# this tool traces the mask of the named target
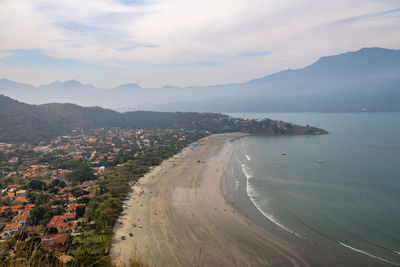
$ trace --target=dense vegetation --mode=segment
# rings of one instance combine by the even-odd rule
[[[324,131],[319,129],[310,127],[305,128],[293,127],[289,124],[284,127],[279,127],[278,123],[274,121],[266,119],[262,121],[251,120],[251,123],[239,123],[245,120],[233,119],[226,115],[215,113],[171,112],[161,112],[139,111],[121,113],[98,107],[83,107],[71,104],[58,104],[30,105],[13,100],[5,96],[0,96],[0,142],[22,143],[23,142],[36,142],[53,139],[59,136],[69,134],[73,129],[80,128],[84,129],[99,128],[110,128],[114,127],[138,129],[168,129],[204,130],[215,133],[241,131],[245,132],[265,134],[310,134]]]

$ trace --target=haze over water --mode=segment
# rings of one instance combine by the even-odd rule
[[[277,137],[253,136],[245,138],[237,143],[236,154],[232,160],[237,162],[237,167],[233,168],[235,177],[243,177],[237,183],[246,188],[247,193],[257,208],[267,217],[286,230],[304,238],[319,242],[329,240],[342,243],[343,247],[356,250],[363,254],[396,263],[400,262],[400,176],[399,171],[400,149],[400,113],[292,113],[246,114],[231,114],[238,117],[253,118],[265,117],[302,124],[308,124],[326,129],[331,134],[318,136],[285,136]]]

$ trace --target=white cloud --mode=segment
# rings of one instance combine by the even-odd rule
[[[107,78],[96,76],[93,70],[65,73],[55,70],[40,69],[40,80],[50,82],[65,76],[102,86],[109,86],[127,82],[135,82],[148,87],[168,84],[181,85],[201,85],[244,81],[288,68],[302,67],[325,55],[335,54],[368,46],[379,46],[400,49],[400,12],[384,12],[400,8],[399,2],[391,0],[327,0],[323,1],[309,0],[280,1],[276,0],[163,0],[143,1],[139,4],[125,5],[116,0],[2,0],[0,4],[0,51],[0,57],[8,49],[40,49],[50,56],[85,61],[104,66],[114,66]],[[8,78],[25,76],[24,81],[37,84],[39,80],[38,75],[28,75],[29,69],[19,70],[2,64],[2,75],[7,72]],[[255,53],[268,51],[272,53],[251,57],[240,57],[236,56],[250,51]],[[218,62],[221,64],[206,66],[195,62]]]

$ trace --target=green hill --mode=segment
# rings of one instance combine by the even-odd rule
[[[247,121],[240,119],[234,119],[226,115],[216,113],[170,112],[137,111],[122,113],[99,107],[84,107],[72,104],[54,104],[32,105],[27,104],[16,101],[6,96],[0,95],[0,142],[21,143],[25,142],[29,143],[33,143],[52,139],[62,135],[67,135],[73,130],[79,128],[85,129],[96,128],[110,128],[114,127],[140,129],[175,129],[198,130],[209,131],[214,133],[229,132],[245,132],[261,134],[312,134],[327,133],[323,130],[312,127],[304,127],[265,119],[261,121],[255,120]]]

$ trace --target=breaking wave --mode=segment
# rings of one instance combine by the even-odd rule
[[[247,165],[242,163],[239,159],[236,159],[241,166],[242,171],[245,176],[246,176],[247,181],[246,192],[248,196],[257,209],[261,212],[261,214],[268,219],[273,223],[282,229],[301,238],[305,238],[291,229],[287,227],[278,221],[275,217],[275,216],[263,210],[261,206],[256,200],[258,196],[255,189],[254,188],[250,183],[250,181],[253,177],[251,170]]]
[[[345,244],[341,242],[339,242],[341,245],[347,248],[357,252],[365,255],[382,261],[388,263],[392,264],[396,266],[400,266],[400,264],[398,263],[393,262],[381,257],[377,256],[374,255],[366,251],[352,247],[352,246]]]

